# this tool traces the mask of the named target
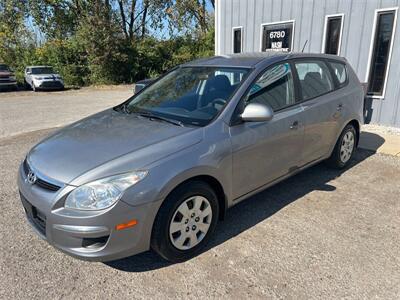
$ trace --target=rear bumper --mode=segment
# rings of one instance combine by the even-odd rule
[[[25,183],[24,173],[20,168],[18,179],[18,184],[22,203],[29,223],[36,233],[57,249],[77,258],[92,261],[109,261],[133,255],[146,251],[150,248],[150,239],[153,222],[160,203],[152,202],[137,206],[131,206],[122,201],[118,201],[113,207],[102,211],[83,212],[64,208],[60,203],[73,188],[68,186],[57,192],[44,191],[42,187]],[[135,226],[121,230],[114,229],[117,224],[129,222],[134,219],[138,222]]]

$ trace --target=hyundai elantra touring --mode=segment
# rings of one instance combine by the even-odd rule
[[[23,206],[28,220],[37,234],[62,251],[75,257],[87,260],[107,261],[129,256],[152,249],[166,259],[173,262],[183,261],[199,254],[216,230],[217,222],[223,219],[227,209],[246,198],[311,166],[323,161],[336,168],[345,168],[349,163],[357,146],[363,114],[363,89],[353,70],[346,60],[337,56],[272,52],[215,57],[193,61],[174,68],[122,104],[93,115],[63,128],[46,138],[31,149],[22,163],[18,175],[18,185]]]

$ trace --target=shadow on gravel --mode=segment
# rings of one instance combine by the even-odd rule
[[[20,87],[14,88],[0,88],[0,93],[6,93],[11,92],[11,93],[30,92],[35,93],[32,89],[18,86]],[[36,94],[37,93],[44,92],[60,92],[72,90],[79,90],[82,88],[78,86],[66,86],[68,87],[64,87],[64,89],[49,89],[37,90]]]
[[[319,164],[304,171],[286,180],[239,203],[235,206],[228,210],[225,220],[219,223],[212,239],[204,251],[206,251],[236,236],[273,215],[281,209],[307,194],[316,190],[332,192],[337,189],[328,183],[332,180],[340,176],[349,169],[362,162],[369,157],[376,153],[373,151],[358,149],[350,166],[346,169],[342,170],[330,169],[323,164]],[[172,264],[164,260],[152,251],[149,251],[138,255],[106,263],[106,265],[119,270],[129,272],[144,272],[165,267]],[[375,138],[383,143],[383,139],[377,135]]]

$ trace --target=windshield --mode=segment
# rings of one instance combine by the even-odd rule
[[[54,72],[52,68],[50,67],[38,67],[36,68],[32,68],[32,74],[53,74]]]
[[[4,65],[0,64],[0,71],[9,71],[9,69],[7,65]]]
[[[236,89],[249,71],[249,69],[239,68],[203,67],[181,67],[172,71],[131,99],[126,106],[126,111],[130,113],[145,113],[163,117],[178,121],[184,124],[189,124],[197,126],[205,126],[221,111]]]

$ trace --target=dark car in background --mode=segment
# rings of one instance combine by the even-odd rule
[[[8,65],[4,64],[0,64],[0,89],[16,89],[17,87],[17,83],[15,75],[13,71]]]

